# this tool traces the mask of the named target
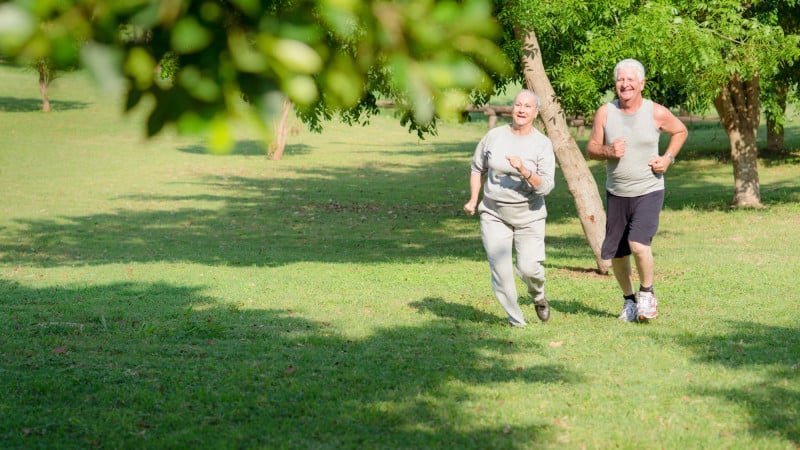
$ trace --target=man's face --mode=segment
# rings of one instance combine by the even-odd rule
[[[644,85],[644,80],[639,79],[637,72],[634,68],[623,67],[618,70],[616,81],[616,89],[618,97],[623,100],[629,100],[641,95]]]

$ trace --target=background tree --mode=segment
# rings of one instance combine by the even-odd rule
[[[51,82],[57,78],[57,71],[52,61],[48,58],[38,58],[31,63],[32,69],[37,72],[38,78],[38,84],[42,100],[42,112],[51,112],[51,105],[49,99],[49,89]]]
[[[798,86],[800,82],[800,73],[796,60],[782,63],[774,77],[762,86],[762,102],[766,123],[766,131],[767,135],[765,151],[769,156],[776,157],[785,155],[786,151],[784,144],[784,122],[787,105],[791,102],[797,102]],[[779,1],[777,2],[759,2],[756,6],[757,13],[761,15],[775,16],[779,25],[785,33],[800,34],[800,2],[794,1]]]
[[[579,219],[588,242],[594,254],[599,273],[607,273],[610,267],[610,261],[602,259],[601,248],[605,233],[606,216],[596,182],[575,140],[570,133],[565,114],[545,72],[541,50],[534,30],[519,33],[522,45],[522,59],[526,84],[543,97],[541,112],[549,136],[553,142],[558,161],[570,191],[575,201]]]
[[[757,133],[760,117],[761,84],[780,78],[780,67],[791,65],[798,57],[798,34],[785,33],[778,20],[783,7],[796,5],[794,0],[741,2],[730,0],[699,2],[688,0],[667,0],[643,2],[628,0],[610,0],[606,2],[546,1],[510,3],[514,11],[524,13],[542,43],[546,69],[551,78],[558,79],[555,89],[565,105],[587,112],[588,105],[579,98],[584,97],[599,104],[599,96],[609,92],[612,85],[611,74],[614,65],[622,58],[633,57],[643,62],[648,71],[645,95],[670,107],[683,107],[690,111],[704,111],[713,105],[729,138],[734,177],[734,193],[731,206],[761,206],[758,167]]]
[[[668,106],[690,111],[704,111],[713,104],[728,135],[734,170],[734,206],[761,206],[757,166],[757,133],[760,108],[759,80],[766,74],[772,79],[781,79],[779,68],[789,66],[797,56],[797,35],[786,33],[776,20],[796,5],[794,1],[758,1],[746,4],[724,0],[711,2],[610,0],[603,2],[586,2],[577,0],[533,1],[496,2],[497,15],[505,31],[504,49],[518,67],[505,82],[523,82],[546,96],[541,113],[555,146],[560,165],[577,206],[578,215],[602,272],[605,264],[599,257],[599,247],[604,235],[605,214],[587,165],[577,157],[581,152],[567,131],[564,115],[590,115],[614,86],[611,74],[615,63],[626,57],[638,58],[648,67],[646,95]]]
[[[608,273],[610,262],[602,259],[601,248],[605,233],[606,218],[597,184],[577,143],[570,133],[565,108],[573,114],[582,114],[589,107],[591,100],[599,95],[599,91],[581,92],[579,83],[575,84],[576,89],[562,89],[568,96],[557,96],[547,69],[557,67],[556,60],[561,55],[571,54],[573,42],[554,35],[546,50],[537,38],[537,29],[551,29],[554,24],[546,20],[547,14],[539,15],[541,5],[530,2],[509,2],[504,4],[498,16],[505,31],[506,40],[504,47],[507,53],[517,64],[516,77],[511,77],[505,82],[520,82],[537,92],[542,102],[540,113],[550,138],[553,142],[556,156],[569,190],[575,201],[577,213],[585,236],[595,258],[599,273]]]
[[[569,190],[575,201],[578,217],[600,273],[607,273],[611,263],[601,258],[601,248],[605,233],[606,217],[599,189],[581,149],[569,131],[567,116],[589,116],[600,103],[602,96],[614,86],[611,78],[596,67],[586,67],[581,64],[582,50],[597,24],[613,19],[614,12],[623,2],[590,2],[567,0],[563,1],[518,1],[497,3],[497,14],[504,31],[504,49],[516,66],[512,76],[502,80],[506,83],[521,83],[530,87],[542,97],[541,115],[547,129],[548,136],[553,140],[555,152]]]

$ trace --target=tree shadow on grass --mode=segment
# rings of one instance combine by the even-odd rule
[[[9,231],[0,235],[0,261],[21,263],[50,267],[66,264],[105,264],[114,262],[185,261],[214,265],[247,266],[278,266],[300,261],[355,262],[415,261],[442,258],[463,258],[481,260],[485,257],[480,243],[477,218],[465,216],[462,210],[466,185],[463,166],[447,161],[421,167],[412,173],[368,167],[354,168],[303,167],[301,177],[263,178],[232,176],[213,176],[188,180],[206,193],[195,195],[129,195],[118,199],[127,204],[139,201],[176,205],[186,202],[202,202],[214,209],[189,207],[158,210],[133,208],[99,214],[41,219],[19,219],[19,232]],[[571,220],[554,205],[550,221]]]
[[[697,395],[719,397],[737,405],[741,409],[750,412],[748,433],[781,436],[800,446],[800,391],[796,388],[800,382],[800,328],[769,326],[757,322],[730,322],[731,334],[709,336],[701,334],[683,337],[678,342],[693,351],[700,363],[724,366],[733,369],[746,369],[750,367],[757,367],[768,372],[764,379],[741,388],[715,388],[703,386],[697,387]]]
[[[227,153],[218,155],[211,152],[207,146],[198,144],[181,147],[178,150],[185,153],[206,155],[213,156],[239,155],[250,156],[268,156],[268,151],[263,142],[258,140],[242,140],[236,142],[232,150]],[[293,155],[306,154],[311,151],[311,147],[304,144],[287,144],[284,151],[285,156]]]
[[[7,317],[1,323],[3,413],[0,435],[10,448],[85,448],[89,447],[214,448],[517,448],[552,444],[556,438],[550,424],[532,419],[521,424],[493,423],[485,418],[470,389],[511,382],[529,383],[534,389],[548,383],[582,383],[582,377],[559,365],[545,364],[522,368],[510,366],[508,354],[543,351],[500,338],[476,337],[475,328],[485,329],[485,323],[472,324],[469,311],[454,310],[439,298],[421,300],[421,311],[446,309],[447,321],[433,317],[421,327],[406,326],[378,329],[374,334],[357,340],[339,333],[333,324],[304,319],[291,309],[245,310],[220,303],[201,294],[202,286],[177,286],[164,283],[122,283],[81,288],[53,287],[33,288],[0,279],[0,300]]]
[[[471,322],[487,325],[493,325],[498,323],[498,316],[494,314],[489,314],[462,304],[447,302],[440,299],[435,299],[427,298],[418,302],[413,302],[409,305],[421,312],[430,312],[443,319],[459,322],[465,319]],[[616,318],[615,314],[589,307],[580,302],[572,301],[563,301],[547,298],[552,310],[567,314],[586,314],[592,316],[607,318]],[[530,299],[527,299],[523,302],[530,306],[534,305]]]
[[[42,100],[30,98],[23,99],[11,97],[0,97],[0,111],[5,112],[42,112]],[[88,107],[88,103],[76,101],[69,101],[55,100],[51,99],[50,104],[53,111],[63,111],[79,109],[84,109]]]
[[[490,325],[498,324],[498,316],[494,314],[490,314],[475,309],[463,304],[448,302],[438,298],[426,298],[420,301],[411,303],[410,306],[421,313],[431,313],[442,319],[456,322],[466,320],[479,324]]]
[[[560,301],[556,299],[547,299],[552,309],[563,314],[579,315],[581,314],[606,319],[613,319],[617,318],[617,315],[604,310],[599,309],[588,306],[583,302],[579,301]]]
[[[368,162],[360,167],[341,167],[319,166],[285,169],[286,177],[202,176],[186,179],[184,183],[197,185],[199,193],[195,195],[136,194],[119,197],[120,204],[135,206],[111,212],[41,219],[17,219],[17,230],[0,233],[0,262],[51,267],[62,265],[88,265],[127,262],[171,261],[234,266],[279,266],[301,261],[362,263],[415,261],[457,258],[480,261],[485,258],[480,239],[477,218],[466,216],[462,210],[467,190],[468,155],[461,154],[460,145],[443,144],[446,151],[432,164],[375,164]],[[547,198],[549,223],[575,223],[575,206],[559,170],[557,189]],[[667,194],[667,207],[678,208],[690,201],[694,207],[713,207],[722,202],[708,193],[717,191],[709,182],[683,187],[680,195]],[[575,236],[548,240],[549,251],[564,256],[592,257],[590,250],[576,225]],[[780,200],[788,201],[800,194],[800,186],[781,186]],[[138,201],[171,205],[167,210],[135,209]],[[206,209],[177,205],[201,201]],[[704,204],[697,204],[686,195],[687,190],[693,192],[692,198],[702,199]],[[719,185],[719,192],[727,198],[727,187]]]

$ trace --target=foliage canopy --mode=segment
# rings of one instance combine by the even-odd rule
[[[590,114],[595,110],[606,93],[613,88],[612,71],[615,64],[623,58],[635,58],[643,62],[648,71],[647,96],[666,105],[700,111],[707,109],[723,85],[736,73],[747,80],[757,73],[762,80],[769,80],[778,75],[780,68],[790,66],[800,57],[800,38],[796,27],[787,29],[785,16],[796,15],[798,6],[795,0],[742,2],[731,0],[699,2],[691,0],[658,0],[654,1],[612,0],[601,2],[586,2],[578,0],[516,1],[503,7],[498,17],[506,33],[505,48],[512,54],[520,44],[511,33],[515,29],[535,29],[541,45],[545,67],[565,110]]]
[[[285,94],[295,104],[312,127],[337,113],[348,122],[365,121],[375,109],[375,98],[381,95],[395,100],[412,130],[431,130],[437,118],[457,113],[470,101],[470,93],[491,91],[491,78],[507,72],[511,64],[494,41],[501,32],[492,15],[491,3],[485,0],[449,1],[422,1],[286,0],[271,2],[252,0],[125,0],[81,0],[47,1],[18,0],[0,5],[0,52],[20,60],[49,57],[58,65],[67,65],[79,60],[106,86],[124,86],[127,91],[126,108],[133,108],[149,97],[155,100],[146,128],[149,135],[157,134],[165,125],[176,124],[181,131],[210,131],[218,149],[232,145],[229,118],[246,117],[262,128],[271,122],[267,120],[279,109]],[[165,67],[175,73],[166,83],[156,74]]]

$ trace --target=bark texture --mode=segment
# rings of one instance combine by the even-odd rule
[[[722,89],[715,99],[714,104],[723,125],[729,138],[734,176],[734,196],[731,202],[731,207],[763,207],[760,196],[760,187],[758,169],[758,157],[757,134],[760,118],[760,94],[759,79],[756,74],[751,80],[743,80],[739,74],[734,74]]]
[[[779,81],[772,81],[775,85],[775,94],[778,111],[771,113],[767,110],[766,119],[767,144],[766,149],[767,153],[774,155],[778,155],[785,152],[785,130],[783,125],[778,123],[776,116],[778,114],[785,116],[788,98],[788,93],[789,89],[788,85]]]
[[[545,72],[538,40],[534,31],[523,32],[517,31],[517,36],[523,44],[522,59],[526,83],[541,99],[540,116],[545,125],[548,137],[552,140],[557,160],[566,180],[568,188],[575,201],[577,212],[586,238],[594,255],[599,273],[606,274],[610,268],[610,261],[602,259],[600,252],[605,233],[606,215],[597,185],[584,156],[570,132],[566,116]]]
[[[270,159],[275,160],[281,160],[283,155],[287,139],[288,129],[288,122],[287,124],[289,113],[292,108],[292,103],[288,99],[284,101],[281,115],[278,123],[274,125],[274,140],[272,144]]]
[[[38,83],[42,101],[42,112],[51,112],[51,105],[49,99],[49,85],[53,77],[52,72],[46,64],[39,64],[37,67],[39,78]]]

